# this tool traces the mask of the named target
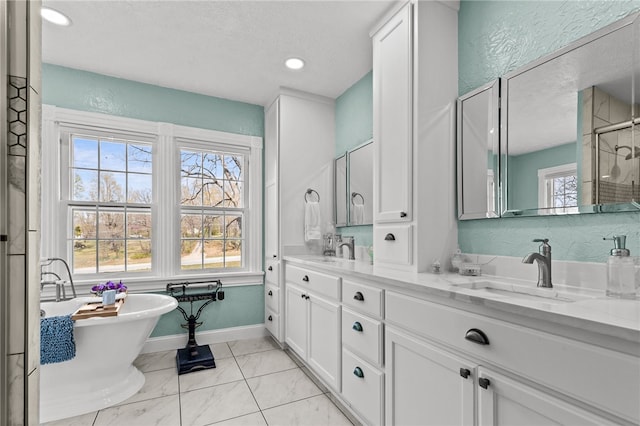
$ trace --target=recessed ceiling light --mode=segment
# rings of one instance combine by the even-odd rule
[[[305,63],[302,59],[294,57],[290,58],[285,61],[285,65],[290,69],[295,70],[299,70],[303,68],[305,64]]]
[[[47,21],[57,25],[63,26],[67,26],[71,25],[71,19],[62,13],[54,9],[47,7],[41,7],[41,17]]]

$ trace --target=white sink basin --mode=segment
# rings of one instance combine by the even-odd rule
[[[470,290],[475,294],[493,298],[499,298],[515,300],[541,302],[561,304],[590,299],[593,297],[586,295],[563,291],[554,288],[548,288],[532,287],[498,282],[496,281],[478,281],[474,282],[456,284],[456,287],[462,288]]]

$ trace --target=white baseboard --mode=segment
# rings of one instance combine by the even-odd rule
[[[244,326],[198,332],[196,332],[196,340],[199,345],[221,343],[230,341],[241,340],[263,337],[269,335],[268,331],[263,324],[255,324],[257,325]],[[183,334],[149,338],[143,347],[141,353],[150,353],[177,349],[185,347],[188,339],[187,333]]]

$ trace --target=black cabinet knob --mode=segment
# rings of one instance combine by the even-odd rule
[[[384,239],[386,241],[395,241],[395,237],[392,233],[388,233],[388,235],[387,233]]]
[[[271,266],[269,266],[268,269],[268,271],[273,271],[273,267]]]
[[[305,299],[303,298],[307,297],[303,294],[301,294],[301,298]]]
[[[356,366],[353,372],[353,373],[356,377],[363,378],[364,378],[364,374],[361,368]]]
[[[270,290],[268,293],[269,296],[272,296],[273,294],[274,293]]]
[[[362,327],[361,323],[356,321],[352,326],[352,329],[358,332],[362,332],[363,331],[363,327]]]
[[[403,218],[407,216],[407,213],[405,212],[400,212],[400,217]]]
[[[490,384],[490,380],[486,378],[480,378],[478,381],[479,386],[483,388],[483,389],[487,389],[488,388]]]
[[[273,321],[272,317],[270,314],[268,318],[269,321]]]
[[[277,255],[275,254],[271,257],[276,258],[277,258]]]
[[[469,369],[464,368],[460,368],[459,373],[460,371],[460,376],[466,379],[470,376],[471,373]]]
[[[364,301],[364,297],[362,293],[360,292],[356,292],[353,298],[356,300],[360,301]]]
[[[465,339],[477,344],[484,345],[489,345],[489,340],[485,333],[478,329],[473,328],[468,330],[465,335]]]
[[[306,274],[302,279],[302,281],[307,282],[309,282],[309,278]]]

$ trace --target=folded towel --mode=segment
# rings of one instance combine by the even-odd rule
[[[320,207],[319,202],[313,201],[307,201],[305,204],[304,232],[305,241],[315,240],[319,240],[322,238],[320,213]]]
[[[355,225],[364,224],[364,216],[365,212],[363,204],[352,204],[352,211],[351,224]]]
[[[40,364],[56,363],[70,360],[74,358],[76,354],[76,350],[73,331],[73,321],[70,314],[65,316],[58,316],[41,318],[40,331],[41,338],[40,351]]]

